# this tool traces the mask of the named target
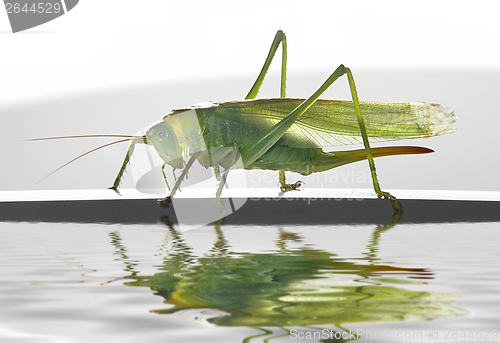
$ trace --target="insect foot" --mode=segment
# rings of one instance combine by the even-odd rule
[[[109,187],[108,189],[112,190],[116,193],[121,196],[120,192],[119,191],[117,188],[118,187]]]
[[[379,197],[380,198],[387,199],[391,201],[394,209],[396,213],[401,214],[403,211],[401,203],[393,196],[390,193],[386,192],[382,192],[378,195]]]
[[[172,203],[172,198],[173,197],[169,196],[163,199],[159,199],[158,202],[158,203],[161,207],[168,208],[170,203]]]
[[[289,184],[282,182],[280,182],[280,190],[284,193],[291,191],[298,190],[298,188],[305,183],[301,181],[297,181],[297,182],[293,184]]]

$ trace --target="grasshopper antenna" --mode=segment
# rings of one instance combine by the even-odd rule
[[[80,138],[97,137],[118,138],[139,139],[143,139],[143,136],[124,135],[106,134],[94,134],[90,135],[76,135],[66,136],[50,137],[42,138],[26,139],[22,141],[33,141],[52,140],[58,139],[75,138]]]
[[[57,139],[74,138],[97,137],[121,137],[119,138],[128,137],[123,139],[113,142],[105,144],[93,149],[86,152],[76,157],[53,171],[35,183],[37,184],[48,177],[66,166],[79,159],[91,153],[106,147],[116,144],[132,140],[137,140],[139,139],[144,140],[145,136],[118,135],[117,135],[80,135],[76,136],[72,136],[50,137],[46,138],[28,139],[24,141],[33,141],[48,140]]]

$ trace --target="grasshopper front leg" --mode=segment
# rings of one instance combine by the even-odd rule
[[[136,144],[146,144],[145,141],[145,137],[140,138],[142,139],[134,139],[129,146],[125,158],[115,179],[113,185],[108,189],[111,189],[118,193],[118,188],[119,186],[124,173],[127,166],[130,162],[130,159],[133,153]]]

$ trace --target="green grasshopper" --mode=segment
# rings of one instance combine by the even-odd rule
[[[301,181],[291,184],[286,184],[285,171],[292,171],[304,175],[324,171],[361,160],[368,159],[375,192],[379,198],[389,199],[398,214],[403,210],[395,196],[381,190],[375,169],[374,158],[392,155],[431,153],[431,149],[411,146],[371,148],[369,142],[429,137],[452,131],[456,128],[454,112],[440,105],[417,102],[359,102],[353,77],[349,68],[341,64],[308,99],[285,98],[287,53],[286,35],[278,30],[261,72],[244,100],[208,104],[173,110],[159,123],[151,127],[144,136],[132,136],[120,141],[132,140],[111,189],[117,191],[136,144],[152,145],[164,162],[162,172],[167,164],[176,169],[184,168],[168,197],[160,201],[160,205],[168,205],[193,163],[197,161],[206,168],[212,167],[220,183],[216,193],[216,200],[220,207],[220,198],[229,170],[237,168],[279,170],[279,184],[282,192],[295,190],[302,185]],[[281,83],[280,98],[255,99],[257,95],[280,44],[282,48]],[[347,75],[353,101],[319,100],[320,96],[343,74]],[[322,147],[327,147],[356,144],[364,143],[364,149],[348,151],[325,152]],[[186,164],[183,157],[190,157]]]

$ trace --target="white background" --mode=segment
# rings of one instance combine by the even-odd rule
[[[11,34],[7,14],[0,13],[0,23],[2,54],[0,69],[2,81],[0,85],[0,102],[71,91],[138,84],[137,82],[190,80],[255,73],[263,59],[263,51],[277,29],[285,30],[289,38],[289,68],[291,72],[330,69],[343,62],[353,70],[387,68],[459,68],[500,69],[498,5],[495,1],[392,1],[253,1],[251,5],[232,1],[165,1],[83,0],[66,15],[44,25],[16,34]]]

